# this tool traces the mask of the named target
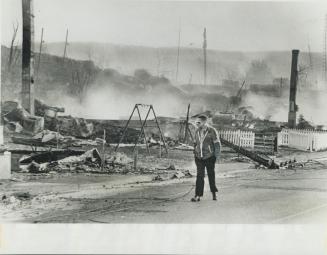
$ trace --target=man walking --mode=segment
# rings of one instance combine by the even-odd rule
[[[220,153],[221,143],[216,129],[212,127],[207,124],[207,116],[203,115],[197,116],[196,124],[197,128],[195,134],[195,146],[194,151],[195,157],[195,161],[197,168],[197,173],[195,195],[191,200],[193,202],[200,201],[200,197],[204,196],[203,195],[204,185],[205,167],[207,170],[208,178],[209,180],[210,190],[212,193],[213,200],[216,200],[216,192],[218,192],[215,182],[215,163]]]

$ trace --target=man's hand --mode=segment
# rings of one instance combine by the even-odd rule
[[[217,161],[219,157],[221,152],[221,145],[218,141],[217,143],[214,143],[215,149],[215,155]]]

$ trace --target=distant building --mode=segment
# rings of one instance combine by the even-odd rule
[[[273,85],[284,87],[289,87],[290,83],[290,80],[288,78],[284,78],[280,77],[282,78],[274,78],[273,81]]]
[[[223,87],[234,88],[239,88],[240,84],[240,82],[238,81],[226,79],[222,80],[222,85]]]

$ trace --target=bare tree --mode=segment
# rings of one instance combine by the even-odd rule
[[[83,66],[78,66],[80,67],[76,67],[72,72],[72,74],[71,93],[72,93],[77,96],[80,102],[82,102],[86,92],[89,86],[94,75],[94,73],[92,73],[92,71],[91,67]]]
[[[37,64],[36,73],[36,81],[38,78],[40,65],[41,59],[42,49],[44,41],[43,39],[44,29],[45,28],[42,28],[41,33],[41,37],[39,49]]]
[[[17,33],[19,25],[17,21],[16,24],[13,24],[13,34],[10,47],[10,50],[8,62],[8,72],[12,71],[11,70],[12,65],[14,58],[15,60],[15,55],[17,52],[17,47],[14,46],[17,35]]]
[[[15,67],[17,65],[19,57],[20,56],[18,47],[19,43],[18,41],[16,46],[14,46],[13,51],[13,59],[11,64],[11,68]]]

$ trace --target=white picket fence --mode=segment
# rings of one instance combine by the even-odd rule
[[[287,146],[291,148],[294,148],[302,150],[317,151],[326,150],[327,148],[327,132],[325,131],[306,130],[292,129],[283,129],[282,131],[278,133],[278,145],[281,146]]]
[[[253,132],[249,131],[244,131],[238,130],[234,131],[228,130],[220,130],[219,133],[220,137],[232,143],[240,146],[241,147],[254,148],[254,145],[255,135]]]

